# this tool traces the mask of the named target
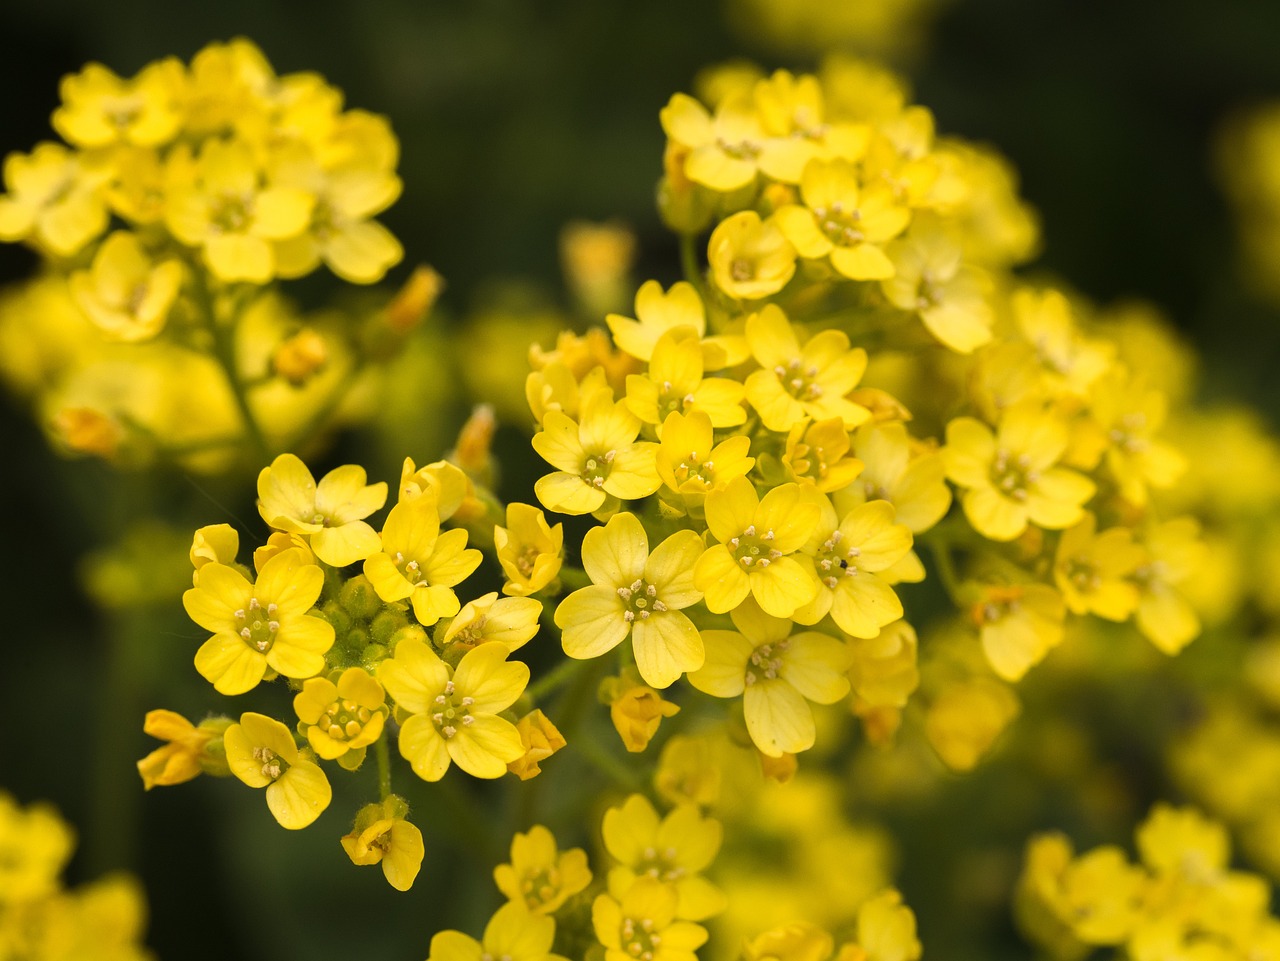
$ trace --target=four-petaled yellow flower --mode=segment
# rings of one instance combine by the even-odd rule
[[[254,688],[270,670],[295,679],[315,677],[325,666],[324,656],[335,640],[334,627],[320,618],[306,614],[318,600],[325,576],[300,550],[287,550],[266,561],[252,585],[237,569],[218,563],[207,563],[197,573],[196,586],[184,593],[183,604],[189,616],[202,627],[215,633],[196,652],[195,668],[222,694],[236,695]]]
[[[514,502],[507,505],[505,527],[495,526],[494,541],[497,558],[507,579],[503,587],[504,595],[527,596],[537,594],[549,585],[557,576],[563,563],[563,524],[549,525],[544,512],[530,505]]]
[[[319,757],[326,760],[339,760],[343,767],[352,770],[357,769],[364,757],[366,748],[381,736],[387,712],[383,688],[364,668],[352,667],[342,672],[336,683],[329,678],[318,677],[307,680],[293,702],[309,743]]]
[[[73,273],[68,283],[77,303],[97,328],[110,339],[130,342],[146,340],[160,333],[177,298],[184,278],[184,268],[175,258],[154,263],[133,233],[118,230],[106,239],[96,254],[90,269]]]
[[[340,839],[343,849],[355,865],[381,864],[385,878],[396,890],[408,891],[419,872],[425,851],[421,830],[407,820],[408,804],[401,798],[392,794],[382,802],[367,805],[358,812],[352,831]]]
[[[746,210],[734,214],[722,221],[713,231],[708,244],[708,259],[716,285],[728,296],[737,300],[757,300],[779,292],[791,280],[796,268],[796,251],[772,219],[762,221],[756,211]]]
[[[709,417],[714,427],[721,428],[736,426],[745,422],[747,415],[742,403],[744,388],[740,382],[726,378],[704,378],[703,352],[692,328],[682,327],[665,333],[654,347],[648,373],[628,375],[626,405],[644,424],[659,425],[669,414],[701,412]]]
[[[301,754],[290,731],[283,723],[257,713],[245,712],[239,722],[228,727],[224,735],[227,760],[231,773],[250,787],[266,789],[266,800],[272,815],[286,829],[295,830],[307,827],[328,807],[332,796],[331,787],[320,767]]]
[[[379,535],[363,519],[382,507],[387,498],[387,485],[383,481],[367,486],[365,469],[356,465],[346,465],[329,472],[317,485],[310,471],[295,454],[280,454],[259,476],[257,483],[259,513],[275,530],[308,536],[311,549],[322,562],[339,568],[366,558],[379,549]]]
[[[613,649],[630,635],[638,669],[647,683],[657,688],[666,688],[683,674],[702,665],[703,652],[698,630],[682,611],[702,598],[693,581],[693,568],[704,548],[697,532],[680,531],[665,540],[650,553],[646,530],[632,513],[615,514],[605,526],[590,529],[583,538],[582,563],[593,584],[572,593],[556,608],[555,624],[563,630],[562,647],[571,658],[595,658]]]
[[[378,664],[378,679],[395,700],[398,710],[412,715],[403,722],[399,738],[400,751],[420,777],[430,782],[441,779],[452,762],[474,777],[497,778],[507,773],[507,765],[526,753],[517,727],[498,715],[518,699],[526,687],[530,672],[524,663],[506,661],[508,651],[504,644],[492,642],[469,651],[454,670],[420,640],[404,639],[397,644],[393,657]]]
[[[619,900],[608,894],[600,894],[592,904],[592,921],[596,936],[605,949],[605,961],[696,961],[696,950],[707,941],[707,930],[692,921],[677,920],[678,896],[672,887],[657,879],[645,876],[637,879]]]
[[[585,889],[592,879],[586,853],[581,847],[559,852],[554,836],[545,826],[535,825],[526,833],[515,833],[510,846],[510,862],[498,865],[494,871],[494,883],[508,899],[522,904],[530,911],[542,914],[552,914],[572,896]]]

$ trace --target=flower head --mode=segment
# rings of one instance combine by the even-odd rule
[[[269,525],[279,531],[307,535],[311,548],[320,560],[332,566],[342,567],[363,559],[378,550],[379,536],[363,519],[382,507],[388,497],[385,481],[367,486],[365,469],[356,465],[347,465],[331,471],[317,484],[304,463],[295,454],[280,454],[260,475],[257,484],[260,514]]]
[[[271,813],[282,826],[291,830],[301,829],[311,824],[329,805],[332,795],[331,787],[319,766],[301,754],[290,731],[283,723],[257,713],[242,713],[239,723],[229,726],[224,735],[228,764],[232,774],[252,788],[266,788],[266,800]]]

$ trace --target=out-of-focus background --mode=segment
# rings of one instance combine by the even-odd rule
[[[404,196],[382,217],[408,251],[392,282],[428,261],[448,280],[442,317],[465,339],[464,317],[505,298],[557,307],[560,287],[559,232],[569,220],[618,220],[636,232],[637,279],[675,280],[679,264],[675,238],[660,225],[653,201],[663,145],[658,109],[707,65],[744,56],[767,68],[811,68],[821,45],[763,0],[600,2],[580,0],[286,4],[243,0],[183,6],[151,0],[6,0],[0,19],[0,151],[25,150],[48,138],[59,78],[96,59],[124,76],[168,53],[187,59],[208,41],[244,35],[258,42],[279,72],[314,70],[345,91],[348,105],[386,114],[400,139]],[[104,680],[113,619],[86,601],[81,575],[123,511],[166,517],[170,503],[206,500],[209,524],[238,515],[253,523],[251,500],[194,478],[166,477],[125,504],[98,493],[116,482],[107,467],[56,456],[19,403],[0,401],[3,635],[0,680],[8,723],[0,741],[0,785],[24,801],[48,797],[83,831],[72,879],[120,866],[139,871],[152,901],[151,944],[165,958],[424,957],[430,934],[442,925],[475,925],[492,905],[466,903],[470,892],[489,891],[486,865],[465,857],[446,807],[422,825],[429,849],[421,880],[406,896],[347,863],[330,828],[287,836],[239,783],[203,781],[146,795],[128,765],[119,770],[114,798],[92,786],[112,781],[107,759],[139,757],[151,748],[139,730],[146,708],[224,709],[189,665],[198,633],[177,607],[188,571],[157,572],[156,593],[171,591],[171,605],[158,604],[148,670],[112,686]],[[1280,96],[1280,4],[1267,0],[1107,0],[951,0],[946,3],[849,1],[847,49],[881,55],[906,74],[941,131],[992,144],[1017,166],[1024,195],[1042,216],[1043,251],[1027,272],[1055,277],[1101,303],[1134,296],[1154,303],[1182,330],[1204,360],[1204,393],[1253,402],[1272,418],[1280,411],[1280,313],[1255,275],[1244,269],[1230,204],[1215,167],[1219,134],[1239,112]],[[927,955],[973,938],[1025,957],[1007,917],[988,904],[975,914],[927,868],[931,847],[966,855],[978,891],[989,837],[958,838],[946,828],[982,814],[992,824],[1018,789],[1018,769],[1011,764],[955,782],[908,824],[900,884],[920,919]],[[432,384],[413,384],[432,435],[444,443],[458,410],[435,410]],[[21,247],[0,245],[0,283],[27,276],[37,259]],[[303,303],[320,304],[338,283],[326,274],[290,287]],[[1054,826],[1015,810],[1002,840],[1015,847],[1027,831]],[[493,791],[455,798],[483,821]],[[1112,761],[1123,770],[1129,741],[1118,737]],[[340,449],[377,460],[357,438]],[[917,10],[903,22],[875,10]],[[440,450],[402,450],[428,460]],[[965,947],[933,957],[967,958]],[[1081,703],[1082,718],[1101,709]]]

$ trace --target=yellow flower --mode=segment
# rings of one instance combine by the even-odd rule
[[[811,631],[793,634],[791,620],[770,616],[748,600],[730,614],[737,631],[708,630],[703,632],[708,654],[704,667],[689,676],[690,684],[705,693],[724,698],[742,696],[748,733],[759,750],[770,757],[799,753],[814,746],[817,728],[808,701],[832,705],[849,693],[850,685],[845,673],[851,663],[850,651],[841,640]]]
[[[343,849],[355,865],[381,864],[386,880],[398,891],[409,891],[419,872],[425,849],[421,830],[407,820],[408,804],[401,798],[393,794],[381,802],[367,805],[358,812],[352,831],[340,839]]]
[[[704,594],[707,608],[716,614],[732,611],[751,594],[765,611],[776,617],[790,617],[796,609],[812,600],[821,587],[811,568],[790,556],[806,542],[821,517],[821,507],[794,483],[775,487],[760,500],[751,481],[742,476],[730,482],[724,490],[708,493],[705,505],[707,527],[720,543],[707,549],[698,560],[694,570],[694,586]]]
[[[1200,632],[1200,620],[1193,607],[1175,588],[1188,580],[1205,564],[1206,546],[1200,537],[1199,526],[1193,518],[1183,517],[1149,527],[1139,537],[1148,557],[1134,572],[1133,577],[1140,594],[1136,615],[1137,627],[1148,639],[1166,654],[1176,654]]]
[[[981,642],[988,661],[997,674],[1005,680],[1016,682],[1062,640],[1066,610],[1061,594],[1048,585],[1035,583],[986,586],[979,601],[972,607],[972,617],[980,632]]]
[[[707,941],[707,931],[701,926],[692,922],[676,920],[678,897],[673,888],[659,880],[647,876],[638,878],[623,895],[620,902],[608,894],[600,894],[592,904],[592,920],[596,937],[605,949],[605,961],[696,961],[696,950]]]
[[[52,125],[69,143],[86,148],[99,148],[121,143],[145,147],[158,147],[174,139],[180,130],[184,119],[183,98],[186,92],[186,71],[178,60],[171,57],[147,65],[135,78],[125,81],[101,64],[90,63],[80,73],[64,77],[60,87],[62,103],[52,116]]]
[[[829,613],[841,630],[855,637],[868,638],[876,636],[884,626],[901,617],[903,610],[900,600],[881,574],[902,559],[911,549],[912,535],[905,525],[895,523],[894,507],[886,501],[871,501],[856,507],[839,520],[829,499],[819,494],[822,515],[801,552],[810,559],[820,587],[813,599],[793,612],[795,619],[801,624],[815,624]]]
[[[494,539],[498,560],[507,579],[503,587],[503,594],[518,596],[535,595],[552,583],[559,573],[563,560],[563,524],[549,525],[543,512],[539,509],[523,503],[514,502],[507,505],[505,527],[495,526]]]
[[[763,221],[755,211],[745,210],[734,214],[722,221],[713,231],[708,244],[708,259],[716,286],[728,296],[737,300],[757,300],[779,292],[791,279],[796,269],[796,251],[772,219]]]
[[[406,458],[402,466],[398,500],[400,502],[425,494],[431,497],[436,505],[439,519],[443,521],[453,517],[468,498],[474,496],[474,486],[464,471],[456,465],[447,461],[437,461],[417,468],[412,458]]]
[[[1011,688],[993,679],[977,677],[947,684],[928,707],[925,719],[926,734],[931,745],[946,765],[956,771],[970,771],[992,746],[1001,733],[1019,712],[1019,701]]]
[[[905,230],[911,214],[886,184],[860,183],[856,166],[846,161],[811,160],[804,168],[801,185],[804,206],[792,204],[780,208],[774,215],[778,225],[799,254],[806,259],[828,258],[837,273],[851,280],[881,280],[893,277],[895,267],[881,246]]]
[[[678,705],[665,700],[655,689],[641,682],[629,668],[621,676],[608,678],[600,684],[599,693],[601,700],[610,707],[610,719],[629,753],[643,752],[656,733],[663,718],[673,716],[681,710]]]
[[[1086,513],[1080,522],[1062,534],[1055,556],[1054,577],[1068,609],[1077,614],[1092,613],[1109,620],[1124,621],[1134,612],[1139,602],[1138,587],[1129,579],[1147,557],[1144,550],[1132,541],[1132,531],[1118,526],[1096,535],[1096,519],[1092,513]]]
[[[896,522],[903,524],[914,534],[920,534],[934,526],[947,513],[952,501],[951,492],[945,481],[943,457],[935,448],[915,449],[904,424],[896,422],[863,424],[853,436],[853,450],[864,466],[857,483],[833,495],[837,510],[844,512],[857,503],[880,499],[894,504]]]
[[[1064,925],[1078,941],[1090,945],[1119,945],[1124,943],[1141,920],[1143,900],[1147,885],[1144,872],[1129,863],[1123,852],[1114,846],[1099,847],[1073,860],[1070,843],[1060,835],[1050,834],[1034,838],[1028,846],[1023,874],[1019,881],[1019,907],[1024,911],[1036,907]]]
[[[54,893],[59,887],[59,877],[75,846],[75,834],[50,804],[37,803],[21,809],[9,794],[0,791],[0,906],[42,898]]]
[[[431,940],[428,961],[484,961],[488,959],[509,959],[513,961],[568,961],[551,953],[555,932],[555,921],[544,914],[530,912],[523,904],[512,901],[498,909],[487,924],[482,942],[460,932],[449,930],[438,932]]]
[[[675,917],[693,921],[703,920],[723,911],[727,903],[724,893],[700,875],[713,861],[722,841],[722,827],[718,821],[703,817],[696,804],[681,805],[661,819],[652,804],[641,794],[632,794],[620,805],[612,807],[604,814],[601,830],[605,847],[618,864],[609,871],[608,890],[616,898],[623,899],[639,877],[653,878],[671,887],[677,895]]]
[[[1136,831],[1135,840],[1142,861],[1155,875],[1181,875],[1191,883],[1206,884],[1217,880],[1226,873],[1230,854],[1230,843],[1226,829],[1220,824],[1208,819],[1192,808],[1175,808],[1165,803],[1157,803]]]
[[[530,676],[526,664],[506,661],[507,648],[498,642],[485,644],[466,653],[454,671],[423,642],[407,638],[396,645],[393,659],[383,660],[377,668],[378,679],[395,700],[398,710],[411,714],[402,725],[399,738],[400,751],[420,777],[430,782],[441,779],[452,762],[474,777],[497,778],[507,773],[507,765],[526,753],[519,732],[513,724],[498,716],[521,696]]]
[[[918,961],[923,949],[916,935],[916,921],[913,912],[903,904],[900,892],[890,889],[863,903],[858,909],[857,924],[857,944],[867,961]]]
[[[117,231],[106,239],[96,254],[91,269],[71,274],[69,285],[77,303],[98,329],[110,339],[132,342],[148,339],[157,335],[163,328],[183,282],[184,269],[179,261],[171,259],[156,263],[148,256],[134,234],[126,231]]]
[[[1090,414],[1107,436],[1106,465],[1118,484],[1122,496],[1137,507],[1146,506],[1149,488],[1169,489],[1187,467],[1186,460],[1175,448],[1154,436],[1162,426],[1166,415],[1167,399],[1161,391],[1148,389],[1122,366],[1117,365],[1093,385],[1090,398]]]
[[[685,94],[676,93],[660,113],[661,124],[669,139],[687,150],[681,173],[690,180],[719,192],[726,193],[746,186],[754,181],[757,175],[757,159],[764,136],[757,119],[745,103],[732,102],[722,105],[713,118],[702,104]]]
[[[680,498],[679,505],[685,512],[693,511],[700,514],[707,493],[713,490],[722,490],[732,479],[745,476],[755,463],[755,458],[749,456],[750,438],[743,435],[730,437],[718,444],[714,444],[714,431],[709,417],[700,410],[687,415],[672,411],[663,423],[661,441],[656,454],[656,469],[664,486]]]
[[[503,643],[511,653],[525,645],[538,631],[543,602],[527,597],[499,597],[497,592],[492,592],[466,604],[450,622],[437,643],[448,659],[455,662],[465,652],[486,642],[495,641]]]
[[[863,462],[850,454],[850,437],[840,417],[811,422],[802,419],[789,431],[782,463],[798,483],[812,483],[819,492],[828,493],[845,488],[855,480],[864,468]]]
[[[831,935],[819,928],[805,922],[792,923],[763,932],[746,941],[743,946],[742,961],[826,961],[831,957],[833,942]],[[845,961],[840,957],[836,961]]]
[[[249,691],[262,680],[268,669],[292,678],[310,678],[325,668],[324,655],[334,643],[334,628],[324,620],[307,614],[319,597],[325,576],[301,551],[291,550],[276,555],[263,565],[254,584],[230,566],[212,562],[200,568],[196,586],[184,593],[183,602],[188,615],[200,626],[215,633],[199,648],[194,666],[221,694],[234,695]]]
[[[228,764],[232,774],[250,787],[265,788],[268,807],[275,818],[286,829],[295,830],[307,827],[328,807],[332,796],[331,788],[322,770],[312,761],[301,755],[290,731],[283,723],[257,713],[247,712],[241,715],[240,722],[227,728],[224,737]]]
[[[259,512],[268,525],[279,531],[308,535],[311,548],[322,562],[339,568],[366,558],[379,549],[379,536],[363,519],[384,505],[387,493],[385,481],[366,486],[366,470],[356,465],[346,465],[329,472],[317,485],[310,471],[296,455],[285,453],[260,472],[257,483]]]
[[[613,402],[607,393],[598,391],[584,399],[580,423],[557,410],[548,410],[543,420],[543,428],[532,440],[533,448],[558,471],[540,478],[535,484],[535,492],[545,508],[567,514],[585,514],[600,510],[608,499],[636,500],[654,493],[661,484],[655,465],[655,443],[635,441],[642,423],[624,404]]]
[[[535,825],[526,833],[515,833],[510,847],[510,863],[499,864],[494,871],[494,881],[501,892],[511,901],[523,904],[529,911],[541,914],[553,914],[571,897],[585,889],[591,882],[592,876],[585,851],[577,847],[560,853],[552,832],[540,825]]]
[[[103,173],[86,160],[55,143],[41,143],[28,155],[12,153],[5,158],[3,172],[8,193],[0,196],[0,241],[17,241],[29,238],[56,257],[71,257],[106,229],[109,217],[102,190]]]
[[[314,196],[296,187],[269,184],[248,146],[244,142],[210,139],[203,144],[189,179],[181,178],[171,185],[166,196],[165,223],[176,238],[187,246],[200,248],[204,262],[215,277],[224,282],[268,283],[278,272],[273,242],[294,238],[306,230],[314,209]]]
[[[410,600],[416,619],[425,626],[432,626],[442,617],[453,616],[460,611],[460,603],[453,588],[464,580],[478,567],[482,557],[480,551],[466,546],[468,535],[462,528],[441,532],[433,498],[423,496],[400,502],[389,512],[381,536],[382,550],[368,555],[362,570],[383,600],[389,602]]]
[[[635,296],[636,320],[616,314],[609,314],[605,319],[619,349],[642,361],[650,362],[656,344],[662,336],[672,330],[684,327],[693,329],[700,346],[705,369],[717,370],[741,363],[747,356],[745,343],[739,335],[706,336],[706,311],[696,288],[686,281],[677,282],[664,294],[659,282],[651,280],[642,284]]]
[[[693,567],[702,551],[702,540],[695,531],[680,531],[663,541],[650,553],[646,531],[632,513],[616,514],[604,527],[593,528],[583,537],[582,564],[593,585],[573,592],[556,608],[555,624],[562,629],[563,650],[572,658],[587,659],[601,656],[630,636],[637,666],[645,682],[657,688],[666,688],[683,674],[702,665],[703,651],[697,628],[682,611],[699,600],[702,593],[693,586]]]
[[[963,416],[947,423],[945,447],[942,452],[947,478],[966,489],[962,502],[967,519],[981,535],[997,541],[1013,540],[1025,531],[1028,523],[1055,530],[1072,526],[1084,515],[1082,505],[1095,494],[1094,483],[1079,473],[1055,465],[1065,452],[1068,438],[1066,427],[1058,416],[1034,403],[1017,405],[1005,411],[995,434],[982,422]]]
[[[847,429],[856,428],[870,417],[869,411],[846,398],[855,387],[866,369],[867,355],[862,348],[850,349],[849,337],[840,330],[825,330],[812,337],[801,347],[796,331],[783,312],[774,305],[767,305],[762,311],[749,317],[746,323],[746,337],[752,353],[762,369],[752,373],[746,380],[746,397],[768,429],[786,433],[805,417],[817,420],[839,418]]]
[[[508,763],[508,770],[522,780],[527,780],[541,773],[540,764],[564,747],[567,742],[549,718],[539,709],[535,709],[522,717],[516,725],[524,750],[522,756]]]
[[[913,627],[906,620],[899,620],[885,627],[876,637],[867,639],[853,639],[848,642],[851,659],[848,675],[855,699],[855,707],[878,708],[903,708],[919,683],[919,671],[917,665],[918,638]]]
[[[962,262],[962,249],[938,228],[917,230],[913,227],[906,237],[893,241],[885,250],[893,263],[895,272],[892,278],[880,282],[886,298],[896,307],[919,315],[929,332],[946,346],[959,353],[967,354],[991,340],[994,316],[988,301],[990,278],[978,268]]]
[[[271,357],[270,363],[271,371],[294,387],[302,387],[325,368],[330,361],[330,350],[324,336],[312,327],[307,326],[300,329],[279,344]]]
[[[744,386],[737,381],[725,378],[704,378],[703,352],[693,331],[688,327],[674,329],[662,335],[653,349],[649,369],[645,375],[628,375],[625,404],[645,424],[659,424],[673,412],[707,414],[715,428],[738,426],[746,421],[746,411],[742,404]]]
[[[1082,335],[1070,302],[1062,292],[1051,288],[1042,289],[1020,288],[1010,297],[1010,305],[1020,333],[1034,349],[1042,367],[1041,378],[1047,385],[1052,397],[1064,393],[1082,399],[1088,398],[1090,386],[1112,365],[1115,348],[1113,344],[1088,339]]]
[[[212,562],[230,566],[235,564],[239,543],[239,533],[230,525],[226,523],[202,527],[195,532],[189,554],[189,558],[195,570],[194,578],[198,581],[198,571],[206,564]]]
[[[144,789],[149,791],[153,787],[175,785],[191,780],[206,770],[218,770],[218,761],[206,754],[207,744],[220,737],[230,723],[227,718],[211,718],[196,726],[181,715],[167,710],[152,710],[147,713],[143,726],[144,733],[168,742],[137,762],[138,771],[144,782]]]
[[[364,668],[352,667],[342,672],[336,684],[328,678],[318,677],[307,680],[293,702],[295,711],[305,728],[308,742],[319,757],[326,760],[339,760],[343,767],[354,771],[364,758],[366,748],[381,736],[387,712],[383,688]]]

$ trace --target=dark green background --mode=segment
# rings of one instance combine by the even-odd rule
[[[188,58],[207,41],[245,35],[258,42],[279,71],[315,70],[346,91],[349,105],[388,114],[401,140],[404,196],[384,218],[408,250],[407,264],[429,261],[449,280],[448,307],[460,316],[490,278],[526,277],[555,289],[558,228],[573,218],[622,218],[640,235],[639,278],[675,279],[676,244],[659,226],[651,201],[663,144],[657,110],[704,65],[738,54],[791,68],[729,33],[717,4],[670,0],[618,4],[589,0],[315,3],[6,0],[0,15],[0,151],[25,150],[47,136],[59,77],[97,59],[126,75],[166,53]],[[123,491],[110,472],[92,463],[64,463],[48,451],[24,410],[11,400],[0,407],[0,502],[6,510],[0,577],[5,599],[0,680],[9,722],[0,738],[0,783],[24,801],[51,798],[86,834],[70,876],[83,881],[110,865],[139,869],[154,907],[151,942],[165,958],[425,957],[428,935],[443,923],[477,930],[494,897],[486,875],[498,852],[477,867],[460,840],[464,806],[473,818],[506,817],[493,790],[463,793],[452,806],[427,802],[428,863],[413,893],[395,895],[373,869],[351,869],[332,836],[358,798],[336,798],[334,815],[303,835],[285,835],[240,784],[207,781],[138,798],[132,770],[118,772],[128,803],[93,797],[94,767],[108,757],[139,757],[151,746],[139,731],[144,708],[162,704],[195,715],[219,705],[188,664],[197,634],[175,609],[186,571],[177,571],[173,604],[156,613],[144,670],[133,673],[117,704],[102,704],[111,621],[77,593],[76,565],[129,515],[171,516],[207,504],[206,522],[232,514],[255,521],[248,491],[211,488],[207,497],[180,476],[162,478],[153,489]],[[1272,372],[1280,350],[1280,316],[1252,298],[1237,272],[1231,224],[1209,162],[1212,132],[1230,110],[1280,94],[1280,5],[1271,0],[956,0],[936,22],[931,45],[909,68],[920,101],[934,109],[940,130],[993,144],[1020,170],[1024,194],[1043,216],[1045,247],[1037,266],[1100,301],[1139,295],[1161,306],[1205,356],[1207,396],[1247,398],[1274,416],[1280,389]],[[1025,956],[1002,915],[959,917],[940,903],[948,894],[928,865],[930,844],[966,845],[950,826],[1000,803],[1017,771],[957,781],[949,795],[923,810],[902,881],[932,958]],[[0,281],[23,277],[36,262],[27,250],[0,246]],[[995,832],[1005,842],[1048,824],[1034,820]],[[137,720],[128,731],[110,725],[117,712]],[[987,949],[961,940],[978,935],[1002,942]],[[303,289],[307,299],[326,295],[323,280]],[[1110,761],[1139,768],[1152,762],[1118,755]]]

